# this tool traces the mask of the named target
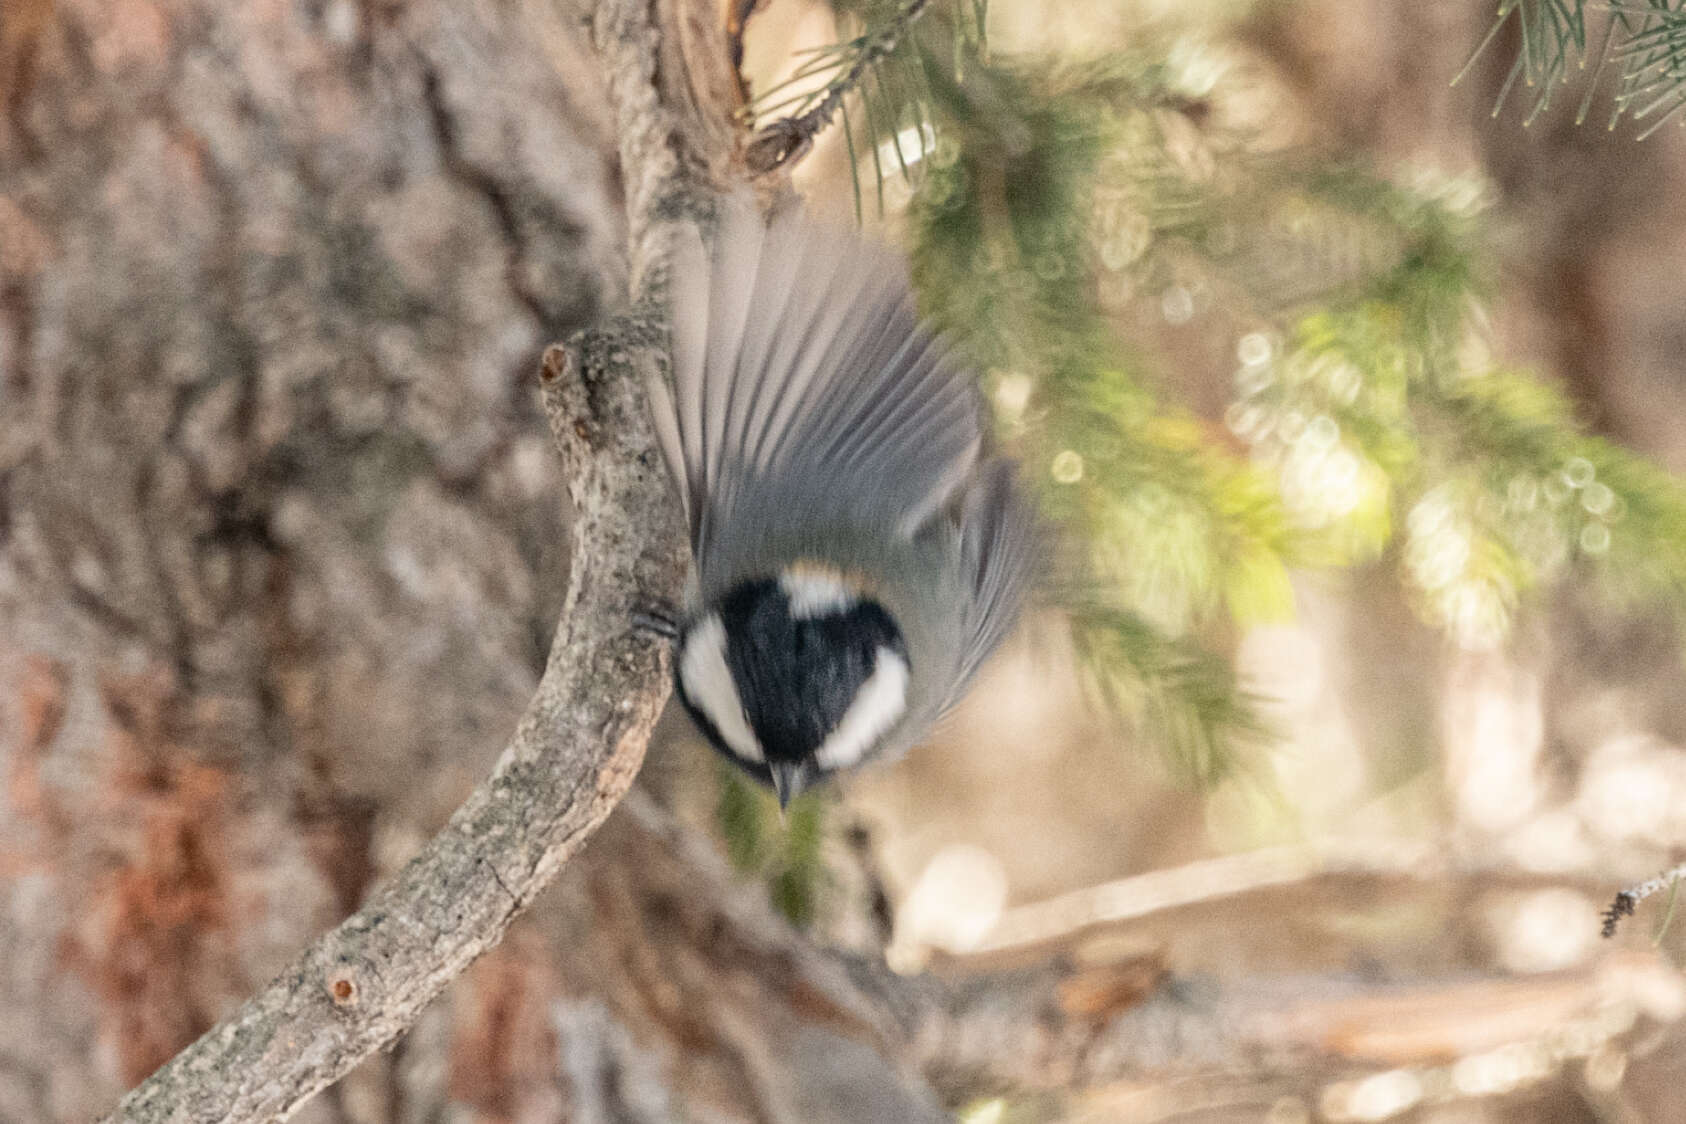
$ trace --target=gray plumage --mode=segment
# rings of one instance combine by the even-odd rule
[[[764,223],[744,198],[724,200],[711,247],[694,240],[678,247],[672,281],[672,383],[649,388],[658,436],[681,493],[696,561],[694,619],[750,580],[777,576],[792,564],[820,563],[859,580],[866,596],[884,607],[902,631],[911,668],[904,714],[867,756],[902,753],[960,698],[974,674],[1009,631],[1032,576],[1035,517],[1016,489],[1010,464],[984,455],[984,419],[975,380],[943,338],[918,320],[906,269],[898,255],[849,231],[830,228],[788,208]]]

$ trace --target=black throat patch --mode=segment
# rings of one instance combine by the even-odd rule
[[[739,584],[716,607],[726,635],[725,658],[751,726],[769,761],[803,761],[810,758],[844,717],[862,687],[876,670],[878,649],[887,648],[906,660],[905,641],[890,614],[878,603],[862,599],[827,614],[793,617],[788,595],[777,580],[763,579]]]

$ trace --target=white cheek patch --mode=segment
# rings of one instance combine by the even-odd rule
[[[728,749],[747,762],[763,763],[765,755],[749,722],[725,657],[726,634],[719,616],[711,613],[687,633],[679,674],[686,699],[711,722]]]
[[[828,569],[798,564],[782,572],[779,578],[779,585],[787,600],[789,616],[796,621],[834,615],[855,605],[858,599],[839,574]]]
[[[859,763],[905,712],[909,666],[904,658],[888,648],[878,648],[874,673],[862,685],[841,720],[815,753],[815,759],[822,768],[829,770],[845,769]]]

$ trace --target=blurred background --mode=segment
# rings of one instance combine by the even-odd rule
[[[308,1122],[581,1121],[1341,1122],[1622,1124],[1686,1119],[1686,931],[1665,888],[1604,941],[1600,915],[1619,889],[1670,867],[1686,848],[1686,303],[1686,136],[1686,18],[1677,6],[1455,1],[767,0],[722,5],[720,25],[743,29],[744,121],[755,128],[843,97],[793,177],[812,207],[906,248],[924,308],[974,357],[1000,426],[1060,535],[1043,602],[934,743],[777,813],[668,714],[632,798],[529,914],[396,1045],[300,1112]],[[580,0],[2,0],[0,32],[0,1122],[85,1120],[214,1023],[411,855],[489,769],[540,674],[567,572],[565,494],[533,392],[539,350],[620,306],[624,223],[611,117]],[[1000,1002],[950,1027],[1001,1064],[948,1073],[891,1056],[805,986],[811,954]]]

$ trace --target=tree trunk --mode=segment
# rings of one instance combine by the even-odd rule
[[[41,1],[0,12],[0,603],[3,797],[0,801],[0,1120],[88,1119],[260,986],[430,835],[489,767],[535,687],[564,589],[565,491],[534,392],[540,349],[595,317],[623,286],[618,191],[602,86],[579,9],[548,3],[219,3],[212,0]],[[452,1075],[430,1093],[393,1079],[407,1119],[474,1090],[473,1019],[500,986],[495,964],[454,1000],[434,1054]]]

